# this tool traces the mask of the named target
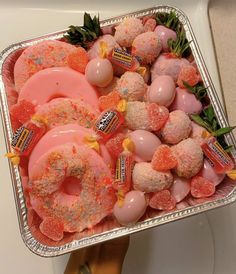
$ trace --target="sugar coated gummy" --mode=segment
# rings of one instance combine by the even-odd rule
[[[149,206],[155,209],[162,210],[171,210],[175,208],[176,204],[176,202],[174,198],[171,194],[169,190],[162,190],[162,191],[155,193],[151,198],[149,202]]]
[[[168,145],[160,145],[156,150],[153,156],[152,161],[152,168],[158,171],[164,171],[169,170],[173,168],[177,165],[177,161]]]
[[[208,180],[203,177],[199,176],[196,176],[192,178],[191,183],[191,193],[193,197],[198,198],[204,198],[212,196],[215,192],[215,184],[211,181]]]

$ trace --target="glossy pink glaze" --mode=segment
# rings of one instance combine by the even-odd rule
[[[170,189],[171,194],[175,199],[177,203],[178,203],[184,199],[188,194],[190,191],[190,183],[187,179],[176,176],[175,175],[173,183]]]
[[[104,58],[97,57],[91,60],[90,60],[86,67],[85,71],[85,75],[89,83],[96,86],[101,87],[105,87],[109,85],[113,78],[113,68],[111,63],[109,60]]]
[[[39,158],[49,150],[57,146],[67,143],[75,143],[79,145],[84,144],[83,140],[85,136],[91,136],[96,134],[93,130],[85,128],[75,124],[70,124],[68,125],[60,126],[56,127],[49,131],[42,137],[33,150],[30,156],[29,161],[28,170],[30,175],[32,169],[37,165]],[[105,146],[102,143],[100,146],[101,153],[101,157],[105,160],[104,161],[107,165],[112,168],[114,167],[114,163],[110,155]]]
[[[168,39],[170,39],[170,38],[174,40],[176,40],[177,36],[176,37],[176,32],[164,26],[160,25],[159,25],[155,28],[154,32],[156,32],[160,40],[161,40],[162,46],[163,51],[167,52],[169,50],[168,43]]]
[[[98,110],[98,96],[96,90],[93,86],[89,84],[84,75],[72,69],[65,67],[55,67],[42,70],[33,75],[25,84],[20,91],[18,101],[25,99],[37,105],[41,105],[48,102],[54,98],[63,97],[67,97],[75,99],[79,98],[90,104]]]
[[[145,212],[147,205],[146,199],[144,193],[145,192],[137,191],[131,191],[126,194],[126,195],[124,199],[124,203],[122,207],[119,207],[118,203],[117,201],[114,207],[113,212],[113,213],[119,223],[126,226],[131,225],[137,222],[142,216]]]
[[[198,175],[203,177],[210,181],[212,181],[215,185],[216,186],[222,182],[225,177],[225,174],[217,174],[214,170],[210,163],[207,159],[204,159],[203,167],[199,173]]]
[[[177,89],[176,87],[176,94],[173,102],[170,108],[171,111],[176,110],[181,110],[189,114],[199,114],[202,110],[202,105],[200,101],[198,100],[197,99],[195,95],[191,93],[187,90],[186,89],[182,89],[178,87]]]
[[[175,84],[173,78],[167,75],[163,75],[161,76],[157,76],[151,84],[148,90],[147,95],[147,101],[150,102],[159,104],[167,107],[170,106],[173,101],[175,97]]]
[[[129,136],[134,143],[135,145],[135,159],[137,162],[144,161],[151,161],[153,155],[156,149],[161,143],[161,142],[157,136],[150,132],[145,130],[135,130],[129,134]]]

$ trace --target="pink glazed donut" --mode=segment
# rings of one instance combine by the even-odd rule
[[[28,171],[29,169],[29,174],[34,173],[34,169],[38,169],[38,162],[43,154],[44,154],[49,150],[57,146],[62,145],[68,143],[75,143],[78,145],[84,145],[84,136],[92,136],[96,134],[92,129],[88,129],[80,126],[76,124],[67,124],[69,125],[59,126],[54,128],[49,131],[42,137],[34,148],[30,156],[29,160]],[[106,164],[109,168],[113,169],[114,163],[108,151],[104,145],[100,143],[100,154]]]
[[[20,101],[24,99],[37,105],[41,105],[46,103],[53,99],[61,97],[66,97],[74,99],[80,99],[91,105],[96,109],[98,109],[98,97],[97,92],[93,86],[89,84],[86,79],[85,75],[70,68],[66,67],[55,67],[42,70],[34,74],[24,85],[20,91],[18,101]]]
[[[90,105],[84,102],[80,99],[62,98],[56,98],[47,103],[36,107],[36,111],[35,116],[37,116],[45,119],[47,123],[47,127],[50,129],[59,126],[67,124],[74,123],[87,128],[91,128],[93,124],[97,118],[100,112],[96,110]]]
[[[68,56],[76,50],[76,47],[70,44],[63,42],[55,40],[45,41],[40,42],[25,49],[21,55],[17,60],[14,67],[14,78],[16,90],[19,91],[23,86],[28,79],[37,72],[44,69],[52,67],[63,67],[68,65],[67,60]]]
[[[66,143],[52,148],[42,155],[37,162],[37,168],[32,169],[29,176],[29,188],[30,200],[32,207],[40,217],[44,221],[51,217],[63,223],[63,232],[79,232],[87,228],[91,228],[99,222],[106,216],[111,213],[116,200],[114,191],[110,182],[108,185],[107,181],[112,179],[110,170],[100,156],[92,149],[84,145],[78,145],[75,143]],[[67,192],[68,184],[77,185],[77,192],[73,194]]]

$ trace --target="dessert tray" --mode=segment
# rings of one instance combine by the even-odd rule
[[[33,252],[41,256],[48,257],[56,256],[70,252],[74,250],[112,239],[130,234],[187,217],[232,203],[236,200],[236,191],[234,182],[230,178],[225,177],[224,181],[218,186],[215,194],[205,200],[198,201],[190,198],[188,206],[182,209],[175,209],[168,212],[160,212],[157,214],[145,216],[145,218],[132,225],[127,227],[123,226],[119,227],[114,226],[112,221],[108,220],[98,228],[96,227],[84,232],[73,235],[73,237],[68,236],[65,241],[54,244],[48,244],[36,237],[30,228],[27,216],[27,207],[22,184],[22,179],[18,167],[11,164],[10,162],[9,166],[11,173],[20,229],[22,237],[27,247]],[[198,45],[188,19],[182,11],[176,8],[165,6],[158,6],[152,8],[146,9],[101,21],[101,28],[107,28],[119,24],[124,18],[129,16],[139,18],[152,15],[158,13],[168,13],[175,12],[175,13],[183,27],[187,40],[192,42],[189,45],[197,67],[205,87],[207,87],[207,94],[212,105],[219,124],[222,128],[229,127],[223,110],[199,49]],[[13,134],[9,111],[7,95],[7,83],[12,82],[14,65],[17,59],[25,48],[46,40],[60,40],[67,31],[50,34],[30,40],[21,42],[10,46],[1,53],[0,60],[0,83],[2,112],[3,124],[7,151],[12,151],[11,148]],[[224,136],[227,146],[232,146],[230,154],[234,160],[236,159],[235,140],[231,132]]]

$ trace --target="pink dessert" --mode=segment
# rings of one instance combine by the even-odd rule
[[[155,32],[149,31],[151,32],[145,32],[137,36],[134,40],[132,44],[132,54],[139,57],[141,61],[142,64],[149,64],[153,62],[157,57],[160,53],[161,49],[161,44],[159,39]]]
[[[184,111],[177,110],[171,112],[167,121],[164,126],[161,130],[161,134],[162,138],[166,143],[171,144],[176,144],[180,142],[181,140],[186,139],[189,135],[191,131],[191,121]]]
[[[17,130],[12,139],[12,151],[7,155],[15,165],[19,166],[27,209],[28,223],[34,237],[44,244],[60,246],[65,243],[121,226],[130,226],[139,221],[186,208],[191,204],[196,204],[216,198],[221,188],[226,175],[233,179],[236,175],[230,170],[222,169],[224,174],[218,174],[216,167],[220,164],[211,165],[208,158],[213,159],[206,147],[208,141],[217,139],[219,125],[216,120],[214,111],[209,102],[208,91],[204,88],[202,80],[178,18],[173,13],[164,16],[157,14],[137,18],[129,16],[116,25],[100,28],[97,18],[91,19],[87,13],[84,27],[70,27],[62,41],[45,41],[26,48],[16,61],[14,69],[14,79],[6,81],[12,127]],[[222,139],[218,138],[219,143],[224,146]]]
[[[145,162],[141,162],[135,164],[133,172],[133,183],[134,189],[146,192],[146,193],[155,192],[165,189],[168,189],[171,185],[173,181],[173,177],[170,171],[163,172],[159,172],[153,169],[150,163]]]
[[[87,136],[92,136],[96,134],[92,129],[88,129],[75,124],[68,124],[63,126],[58,126],[51,130],[46,133],[40,140],[35,147],[30,156],[28,170],[30,175],[32,169],[37,168],[37,163],[41,156],[49,150],[57,146],[62,145],[68,143],[75,143],[79,145],[85,144],[84,138]],[[100,150],[101,156],[104,160],[108,167],[113,168],[114,164],[112,159],[110,155],[105,146],[101,143]]]
[[[17,60],[14,67],[14,79],[17,92],[20,91],[23,86],[28,79],[37,72],[46,68],[55,67],[62,67],[67,66],[67,60],[68,56],[76,50],[76,47],[67,43],[55,40],[50,40],[46,41],[40,42],[35,45],[31,46],[24,50],[20,57]]]
[[[167,52],[169,50],[168,41],[170,39],[176,40],[177,37],[176,32],[164,26],[160,25],[158,25],[155,29],[154,31],[157,35],[159,38],[161,42],[163,51]]]
[[[83,145],[79,146],[73,143],[67,143],[53,148],[41,156],[37,163],[37,167],[30,171],[29,184],[32,190],[30,193],[30,201],[33,208],[43,220],[52,216],[62,221],[65,232],[81,231],[87,227],[92,227],[112,211],[115,199],[115,196],[112,196],[112,188],[107,188],[104,192],[103,185],[103,179],[107,178],[111,178],[111,173],[100,156],[93,150]],[[68,194],[60,189],[72,176],[81,186],[81,190],[79,194],[75,195]],[[109,191],[109,196],[105,194]],[[50,169],[47,168],[50,163]]]
[[[142,130],[135,130],[128,135],[131,140],[133,141],[135,148],[134,155],[135,153],[135,159],[137,162],[144,161],[150,161],[156,149],[161,143],[161,142],[157,136],[152,133],[148,131]]]
[[[202,105],[200,101],[198,100],[197,99],[195,95],[191,93],[186,89],[182,89],[178,87],[177,89],[176,87],[176,95],[172,104],[170,107],[171,110],[181,110],[189,114],[197,114],[201,113],[202,109]]]
[[[203,165],[203,166],[198,175],[203,177],[210,181],[212,181],[215,185],[216,186],[220,184],[224,179],[225,178],[225,174],[222,174],[216,173],[213,167],[210,162],[206,159],[205,158]]]
[[[143,215],[144,214],[147,207],[147,204],[144,193],[140,191],[136,191],[134,190],[132,191],[131,191],[125,196],[124,201],[122,206],[119,206],[118,201],[115,205],[114,208],[113,213],[117,220],[123,225],[128,226],[136,223]]]
[[[87,128],[91,128],[98,117],[100,113],[99,111],[95,109],[89,104],[85,102],[80,99],[60,98],[56,98],[47,103],[37,106],[36,109],[35,116],[42,118],[46,121],[48,129],[67,124],[71,123],[75,123],[79,125]]]
[[[162,105],[166,107],[169,107],[175,98],[176,93],[175,90],[175,84],[173,80],[170,76],[166,75],[162,75],[155,78],[155,79],[151,84],[148,90],[147,95],[147,101],[150,102],[156,103],[160,105]]]
[[[55,98],[62,97],[67,97],[75,99],[79,98],[90,104],[97,109],[98,107],[98,99],[97,92],[93,86],[89,84],[84,75],[72,69],[65,67],[57,67],[55,68],[50,68],[42,70],[33,75],[24,85],[21,89],[19,94],[18,101],[25,99],[37,105],[41,105],[46,103]]]

